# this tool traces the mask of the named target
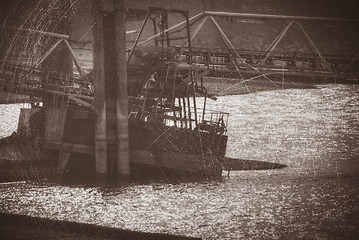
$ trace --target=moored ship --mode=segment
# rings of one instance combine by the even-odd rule
[[[140,32],[134,44],[127,53],[128,125],[129,139],[129,155],[132,172],[141,172],[149,168],[172,173],[186,173],[197,176],[217,177],[221,176],[227,141],[227,135],[228,113],[206,110],[207,99],[216,98],[207,92],[201,83],[197,82],[199,78],[190,56],[185,63],[179,60],[182,50],[176,45],[172,45],[166,33],[164,23],[168,10],[157,9],[150,9],[150,14],[156,14],[160,16],[161,21],[159,25],[158,43],[154,46],[137,46]],[[46,109],[46,114],[60,126],[58,131],[51,129],[55,122],[47,121],[45,139],[47,148],[68,152],[90,155],[95,155],[95,112],[71,108],[62,109],[54,108]],[[107,136],[107,146],[109,158],[116,158],[117,151],[115,142],[111,142],[111,136]],[[169,10],[173,12],[183,14],[188,20],[188,16],[183,11]],[[111,125],[107,123],[107,134],[111,135]],[[110,115],[114,106],[106,106],[107,111]],[[114,167],[115,161],[108,163],[111,172]],[[191,38],[188,34],[186,39],[189,50]],[[91,82],[93,76],[91,72],[85,77]],[[86,86],[87,90],[91,92],[92,86]],[[67,166],[61,166],[57,168],[64,170]],[[197,101],[199,96],[201,100]]]

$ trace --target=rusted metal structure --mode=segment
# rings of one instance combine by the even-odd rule
[[[89,50],[75,48],[68,35],[23,28],[5,28],[4,36],[18,36],[22,33],[31,33],[39,36],[52,45],[38,53],[33,52],[23,61],[19,58],[12,58],[7,55],[2,59],[0,84],[4,92],[22,94],[42,99],[46,108],[46,148],[60,151],[60,160],[58,166],[58,174],[62,176],[72,153],[76,153],[95,156],[96,173],[99,178],[117,173],[122,176],[128,176],[130,172],[130,164],[149,166],[217,176],[221,173],[221,160],[224,156],[227,142],[227,129],[228,113],[212,112],[205,108],[207,99],[216,97],[207,91],[208,79],[216,78],[214,84],[219,83],[225,77],[235,78],[237,82],[230,82],[224,91],[233,85],[254,83],[260,78],[266,81],[275,82],[274,76],[286,77],[297,76],[315,76],[333,81],[356,80],[359,74],[356,65],[358,61],[358,50],[350,56],[339,57],[322,54],[301,23],[305,21],[337,22],[359,24],[359,19],[342,19],[215,12],[206,11],[190,18],[187,12],[172,9],[150,8],[145,17],[140,29],[130,32],[139,32],[132,44],[125,49],[125,40],[124,9],[105,4],[100,1],[100,5],[94,8],[93,48]],[[284,21],[288,23],[267,48],[262,51],[246,51],[237,49],[215,18],[268,19]],[[296,27],[301,32],[312,54],[303,56],[275,51],[290,29]],[[227,48],[193,48],[191,44],[206,23],[211,22]],[[59,48],[73,62],[60,71],[48,70],[44,64]],[[183,17],[184,21],[169,27],[168,19],[172,13]],[[145,28],[152,20],[154,36],[143,38],[142,34]],[[78,58],[79,52],[90,51],[89,57],[84,60]],[[203,97],[203,109],[199,109],[197,100],[198,96]]]
[[[135,169],[142,166],[171,170],[176,172],[218,177],[222,171],[221,161],[224,157],[227,142],[226,129],[228,113],[207,111],[204,107],[201,111],[196,103],[196,94],[209,96],[203,87],[197,85],[194,68],[190,62],[180,66],[178,53],[171,48],[169,39],[164,47],[165,34],[159,41],[162,45],[149,49],[133,49],[133,59],[119,58],[119,55],[125,56],[125,49],[119,50],[115,43],[124,42],[115,30],[117,14],[115,10],[108,10],[107,6],[102,6],[104,14],[95,9],[94,18],[95,26],[93,30],[94,38],[93,73],[85,74],[75,56],[74,51],[68,43],[66,37],[62,37],[29,68],[15,74],[11,69],[4,71],[4,79],[13,79],[18,80],[12,89],[7,87],[7,91],[15,91],[45,97],[47,108],[45,109],[46,127],[45,134],[46,148],[60,151],[57,171],[60,176],[64,173],[72,153],[95,156],[96,176],[100,178],[116,174],[122,176],[130,175],[129,163]],[[79,75],[55,73],[47,73],[39,69],[42,63],[60,44],[64,44],[74,59],[74,64]],[[178,14],[187,20],[186,35],[190,47],[189,21],[187,12],[167,9],[151,8],[148,15],[160,14],[163,20],[170,14]],[[54,34],[46,33],[48,37],[59,37]]]

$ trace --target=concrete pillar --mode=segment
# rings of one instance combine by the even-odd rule
[[[117,95],[116,104],[117,136],[118,150],[117,173],[122,177],[128,177],[130,173],[129,162],[129,146],[128,123],[128,107],[127,84],[127,70],[126,47],[126,40],[125,36],[126,24],[126,16],[124,4],[125,1],[121,0],[115,12],[114,20],[115,22],[115,32],[117,44]]]
[[[93,62],[94,84],[94,103],[96,119],[95,120],[95,164],[96,178],[99,179],[107,177],[107,150],[106,127],[106,110],[105,87],[105,74],[104,53],[103,22],[102,22],[104,14],[101,10],[101,1],[94,0],[93,3],[92,13],[94,26],[93,27]]]
[[[108,0],[95,0],[93,10],[94,27],[93,30],[94,38],[93,42],[94,56],[94,76],[95,98],[95,111],[96,115],[95,140],[96,174],[98,178],[107,174],[111,177],[114,172],[114,166],[116,166],[117,174],[121,177],[129,177],[129,171],[128,113],[127,78],[126,44],[125,37],[125,14],[124,1],[120,0],[116,1]]]

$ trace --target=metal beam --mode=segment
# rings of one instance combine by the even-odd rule
[[[58,47],[56,46],[59,46],[63,40],[61,40],[63,39],[59,40],[44,54],[31,68],[30,72],[34,69],[38,67],[53,51]]]
[[[283,30],[276,38],[266,50],[264,56],[265,54],[265,58],[263,59],[264,63],[268,58],[270,54],[276,47],[285,35],[294,22],[295,21],[291,21]]]
[[[237,56],[237,57],[241,59],[241,58],[237,52],[236,53],[235,48],[231,42],[217,22],[211,15],[210,17],[211,21],[212,21],[220,34],[226,45],[229,50],[234,50]]]
[[[216,21],[213,17],[214,16],[210,16],[211,21],[212,21],[223,39],[225,41],[228,48],[231,51],[235,54],[236,58],[239,58],[241,62],[265,78],[269,80],[270,80],[267,76],[263,74],[255,68],[249,64],[246,63],[246,61],[244,61],[238,53],[233,45],[230,41],[228,37],[226,36],[224,32]],[[235,60],[232,60],[235,67],[237,71],[243,80],[242,74],[241,73],[237,65]],[[250,92],[248,87],[245,85],[247,88],[249,92]]]
[[[219,25],[213,17],[214,16],[210,16],[210,18],[213,23],[217,29],[221,36],[225,42],[227,46],[230,51],[230,52],[234,52],[236,58],[240,59],[241,63],[247,64],[246,63],[241,57],[235,49],[235,48]],[[241,72],[236,63],[237,62],[236,60],[232,60],[232,62],[238,73],[242,79],[243,81],[243,77],[241,73]],[[245,85],[248,91],[249,92],[250,92],[249,88]]]
[[[15,30],[20,31],[30,32],[43,35],[44,36],[49,37],[53,37],[55,38],[69,40],[69,35],[60,34],[51,32],[37,30],[24,28],[20,27],[8,26],[3,26],[6,28]]]
[[[197,35],[200,30],[203,26],[207,20],[208,18],[208,16],[206,16],[202,18],[202,20],[194,30],[191,35],[190,40],[190,41],[194,41],[193,40]],[[182,45],[182,49],[183,48],[188,44],[188,40]]]
[[[62,39],[60,39],[37,61],[29,70],[25,75],[22,80],[24,80],[31,75],[34,70],[54,51],[64,40]]]
[[[138,42],[137,46],[139,46],[146,43],[147,42],[157,38],[161,36],[161,33],[159,33],[157,34],[152,36],[148,38],[147,39],[140,42]],[[165,32],[162,33],[167,33],[185,24],[186,24],[186,20],[185,20],[163,31]],[[204,15],[204,13],[200,13],[190,18],[189,21],[191,21],[200,17]],[[130,48],[131,49],[126,49],[128,50],[132,49]]]
[[[151,13],[151,11],[150,9],[147,13],[147,14],[143,22],[140,30],[138,34],[132,47],[128,57],[127,59],[127,63],[129,63],[130,60],[134,50],[137,45],[137,44],[142,33],[146,24],[147,20],[148,20]]]
[[[346,23],[350,22],[355,23],[359,23],[359,19],[336,18],[334,18],[314,17],[302,16],[296,16],[280,15],[258,14],[241,13],[225,12],[206,11],[203,13],[209,16],[227,17],[248,18],[256,19],[269,20],[281,20],[302,21],[312,21],[333,22],[342,22]]]
[[[324,58],[321,54],[319,50],[309,36],[302,26],[299,22],[295,21],[295,22],[300,30],[303,34],[307,42],[310,47],[310,48],[314,55],[316,53],[322,60],[326,65],[326,62]],[[328,68],[330,72],[332,71]]]
[[[76,67],[79,72],[80,75],[82,76],[89,82],[88,78],[87,78],[86,74],[82,68],[79,62],[77,61],[75,53],[72,48],[68,41],[66,40],[64,40],[69,50]]]
[[[197,128],[198,126],[197,111],[195,93],[196,92],[195,90],[197,86],[197,82],[198,81],[194,82],[193,70],[191,68],[190,71],[190,77],[192,85],[193,95],[193,105],[195,121],[195,127]],[[188,15],[188,13],[185,13],[184,16],[186,19],[186,23],[187,35],[187,39],[189,50],[189,63],[192,67],[192,57],[191,42],[190,25]]]

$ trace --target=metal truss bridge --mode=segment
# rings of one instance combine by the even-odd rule
[[[327,54],[321,53],[317,46],[303,26],[301,22],[326,22],[348,24],[357,29],[359,23],[359,19],[347,19],[289,16],[250,14],[207,11],[189,18],[191,41],[195,39],[205,24],[210,21],[225,44],[226,48],[207,47],[192,47],[190,41],[174,46],[170,46],[171,39],[176,39],[176,34],[183,31],[186,21],[164,28],[158,33],[145,39],[139,39],[144,28],[140,29],[132,47],[127,48],[128,59],[137,54],[135,49],[154,41],[159,50],[164,47],[174,49],[166,61],[174,63],[183,71],[189,71],[194,68],[193,74],[198,83],[203,76],[236,78],[240,81],[261,77],[268,79],[275,75],[288,77],[295,76],[323,79],[327,82],[348,82],[355,83],[359,82],[358,45],[354,46],[351,55]],[[79,52],[84,51],[71,42],[70,36],[30,29],[6,27],[2,29],[0,87],[0,91],[4,93],[14,93],[30,96],[29,101],[36,101],[40,98],[45,99],[54,107],[71,106],[93,109],[93,95],[94,89],[91,75],[92,67],[92,49],[90,49],[90,57],[84,58],[79,57]],[[236,48],[216,19],[219,18],[254,19],[283,21],[285,26],[271,43],[264,50],[245,50]],[[276,50],[278,46],[291,28],[296,28],[305,40],[310,53],[282,52]],[[73,63],[72,71],[66,73],[47,69],[42,66],[59,49],[68,51]],[[36,43],[27,41],[29,35],[38,37],[32,37],[45,43],[39,49],[35,49]],[[149,14],[144,20],[143,27],[147,22]],[[158,42],[162,43],[162,46],[158,46]],[[132,64],[129,60],[128,67]],[[141,79],[142,83],[145,79]]]

